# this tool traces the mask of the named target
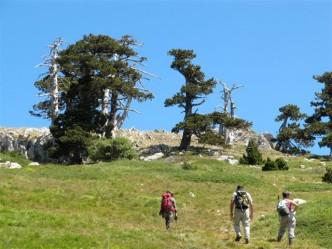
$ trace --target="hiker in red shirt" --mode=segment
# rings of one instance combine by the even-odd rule
[[[170,225],[173,219],[177,220],[177,215],[176,202],[174,196],[174,194],[169,191],[166,191],[166,192],[162,194],[162,197],[161,202],[159,215],[160,215],[165,219],[165,223],[166,229],[170,229]]]

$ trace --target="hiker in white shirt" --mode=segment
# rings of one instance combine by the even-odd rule
[[[245,241],[246,244],[248,244],[250,239],[250,221],[252,220],[253,216],[253,201],[251,195],[247,192],[245,191],[243,186],[237,186],[236,190],[233,194],[230,204],[230,212],[231,218],[233,222],[234,228],[236,235],[235,241],[240,241],[241,237],[240,221],[241,222],[244,229]]]

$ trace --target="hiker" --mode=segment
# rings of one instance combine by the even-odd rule
[[[244,229],[245,241],[246,244],[248,244],[250,239],[250,222],[253,218],[253,210],[252,199],[251,195],[247,192],[245,191],[243,186],[237,186],[236,190],[233,194],[230,204],[230,213],[231,219],[233,222],[234,228],[236,235],[235,241],[240,241],[241,237],[240,221],[241,222]]]
[[[286,191],[282,193],[283,200],[282,198],[282,200],[278,202],[277,210],[279,215],[280,225],[278,233],[277,241],[280,242],[286,230],[287,229],[288,229],[288,233],[289,245],[291,245],[293,240],[295,237],[295,232],[296,220],[295,215],[298,204],[292,200],[290,198],[291,193],[287,191]]]
[[[165,224],[167,231],[170,227],[170,225],[173,219],[177,220],[177,211],[175,198],[173,193],[169,191],[166,191],[166,192],[162,194],[162,196],[159,214],[160,215],[165,219]]]

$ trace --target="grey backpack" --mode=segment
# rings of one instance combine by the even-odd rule
[[[287,206],[287,202],[285,200],[281,200],[281,202],[280,200],[277,206],[277,211],[280,216],[288,216],[290,213],[289,207]]]

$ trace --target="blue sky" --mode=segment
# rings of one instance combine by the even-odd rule
[[[145,86],[155,94],[155,100],[141,104],[135,104],[135,108],[140,110],[141,114],[132,113],[125,124],[126,128],[136,127],[143,130],[160,129],[170,130],[182,117],[181,110],[175,107],[163,108],[164,100],[174,94],[184,82],[180,74],[170,68],[171,57],[167,56],[167,51],[173,48],[193,49],[197,55],[195,63],[200,64],[207,77],[214,77],[229,84],[238,83],[246,86],[234,92],[234,99],[238,107],[237,115],[253,122],[253,129],[259,132],[277,132],[279,124],[274,121],[280,106],[290,103],[299,105],[304,112],[311,113],[310,102],[321,86],[312,79],[313,75],[321,74],[332,69],[332,1],[323,0],[255,1],[247,0],[193,1],[179,0],[151,1],[62,0],[55,1],[49,0],[0,0],[0,127],[43,127],[49,125],[49,121],[34,117],[28,113],[32,106],[40,100],[33,84],[44,70],[35,67],[49,51],[47,45],[60,36],[67,42],[65,46],[81,39],[84,34],[106,34],[118,39],[125,34],[130,34],[145,45],[139,49],[140,54],[147,57],[146,70],[160,77],[146,82]],[[220,92],[222,87],[218,86],[213,94],[209,96],[205,105],[199,108],[199,112],[205,113],[213,111],[215,106],[221,104]]]

